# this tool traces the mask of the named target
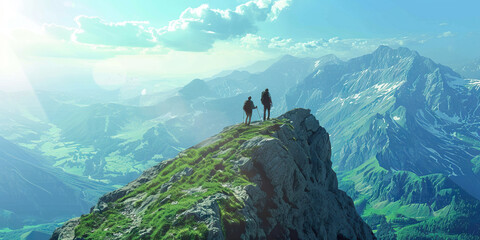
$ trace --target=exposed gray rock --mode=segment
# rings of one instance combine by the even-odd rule
[[[242,158],[232,160],[232,162],[234,165],[234,169],[236,170],[247,171],[247,172],[251,170],[248,169],[251,169],[253,166],[252,161],[251,163],[250,158],[244,157],[240,157]]]
[[[311,115],[305,119],[305,126],[308,131],[312,131],[313,132],[317,131],[317,130],[320,126],[318,122],[314,116],[312,115]]]
[[[253,137],[253,138],[243,143],[240,147],[240,149],[247,149],[252,148],[259,145],[260,142],[263,141],[263,137],[257,136],[258,137]]]
[[[79,223],[80,218],[75,218],[68,221],[62,226],[61,227],[56,229],[53,234],[50,240],[74,240],[75,238],[75,231],[74,233],[75,228]]]
[[[374,235],[368,225],[364,223],[356,211],[352,200],[343,192],[338,189],[336,175],[331,168],[331,149],[328,133],[319,125],[317,120],[305,109],[295,109],[279,117],[290,119],[292,127],[285,124],[273,135],[277,138],[254,138],[242,145],[253,150],[252,158],[242,162],[240,169],[245,172],[256,185],[250,185],[241,190],[236,190],[237,195],[246,203],[243,213],[246,218],[246,231],[240,238],[245,239],[375,239]]]
[[[158,199],[160,194],[154,194],[156,195],[151,195],[145,198],[142,202],[140,206],[136,208],[132,211],[134,215],[138,215],[146,210],[152,204]],[[133,198],[133,201],[137,201],[138,200],[137,198]],[[142,197],[140,199],[144,197],[142,195]],[[166,199],[168,200],[167,197]]]
[[[209,231],[208,234],[208,239],[217,240],[223,240],[224,236],[222,231],[220,210],[217,201],[221,199],[225,199],[227,197],[223,194],[215,194],[215,195],[207,197],[190,209],[178,215],[174,221],[173,225],[177,224],[188,218],[193,217],[194,220],[205,223]]]
[[[186,167],[186,168],[179,172],[178,172],[171,177],[169,181],[163,184],[162,185],[160,189],[160,193],[166,192],[172,185],[174,183],[181,179],[184,176],[191,176],[189,175],[193,174],[193,169],[188,167]]]
[[[194,193],[199,193],[206,192],[207,190],[202,188],[202,186],[200,186],[198,187],[185,190],[182,191],[189,195],[196,194]]]
[[[182,171],[177,173],[172,176],[169,182],[175,182],[179,180],[184,176],[188,176],[192,175],[193,171],[193,169],[188,167],[187,167],[182,170]]]

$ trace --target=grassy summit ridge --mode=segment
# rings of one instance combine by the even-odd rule
[[[162,169],[157,176],[150,181],[144,183],[128,194],[107,205],[102,211],[95,211],[80,218],[79,224],[75,229],[75,236],[87,239],[107,239],[111,238],[136,239],[152,238],[157,239],[206,239],[207,228],[204,222],[194,220],[192,216],[182,214],[204,199],[219,193],[226,196],[217,201],[221,215],[221,221],[224,235],[235,234],[225,231],[225,226],[234,226],[227,229],[244,229],[244,218],[239,211],[243,207],[242,202],[237,199],[233,190],[237,186],[243,186],[252,184],[244,174],[234,168],[233,160],[243,156],[248,157],[252,154],[253,149],[244,149],[240,147],[244,142],[254,137],[272,138],[272,134],[284,124],[288,124],[288,120],[273,119],[272,121],[254,124],[250,126],[239,124],[226,129],[205,145],[200,144],[184,151],[177,157],[162,164]],[[130,210],[131,205],[142,210],[133,214]]]

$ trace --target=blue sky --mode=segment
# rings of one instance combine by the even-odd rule
[[[438,62],[451,66],[468,62],[480,57],[479,1],[470,0],[466,1],[428,0],[417,1],[351,0],[235,0],[231,1],[219,0],[210,1],[190,0],[166,1],[162,0],[129,1],[97,0],[1,0],[0,32],[2,38],[0,45],[2,57],[0,76],[4,85],[13,85],[4,79],[25,79],[22,81],[38,83],[52,78],[44,69],[57,69],[58,75],[53,78],[68,78],[80,82],[87,76],[91,76],[96,83],[107,88],[113,88],[129,81],[163,80],[165,89],[183,85],[195,77],[207,77],[223,70],[244,66],[256,61],[274,58],[286,54],[317,57],[333,53],[341,58],[346,59],[371,52],[381,44],[393,47],[404,46],[414,49]]]

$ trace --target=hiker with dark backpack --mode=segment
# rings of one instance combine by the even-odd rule
[[[263,91],[261,97],[261,101],[264,107],[264,118],[263,116],[264,121],[270,119],[270,111],[272,104],[272,102],[270,94],[268,88]],[[268,119],[266,116],[266,112],[268,109]]]
[[[251,121],[252,113],[253,109],[256,109],[257,107],[257,105],[256,107],[251,99],[251,96],[250,96],[247,98],[249,99],[244,102],[243,110],[245,111],[246,115],[245,123],[246,125],[250,125]],[[248,124],[247,122],[248,119]]]

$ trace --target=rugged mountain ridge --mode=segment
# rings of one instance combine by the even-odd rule
[[[219,134],[179,154],[176,158],[165,161],[146,171],[136,180],[124,187],[103,196],[89,214],[67,222],[63,227],[56,230],[52,239],[74,239],[78,238],[139,239],[147,237],[158,238],[184,237],[194,239],[374,239],[373,233],[356,212],[352,200],[343,192],[338,190],[336,174],[331,168],[329,135],[318,123],[314,116],[307,109],[295,109],[270,122],[256,123],[251,126],[237,125],[227,128]]]
[[[310,108],[321,124],[330,129],[334,164],[341,177],[341,189],[346,191],[354,200],[359,211],[376,232],[380,239],[410,239],[422,236],[439,236],[443,239],[478,239],[478,218],[480,194],[478,190],[479,179],[480,150],[479,113],[480,93],[477,81],[465,79],[448,67],[439,64],[407,48],[393,49],[382,45],[374,52],[342,63],[325,66],[319,71],[314,72],[287,94],[287,105]]]
[[[478,88],[447,67],[436,63],[414,51],[404,48],[393,49],[382,45],[374,53],[352,59],[340,64],[327,66],[322,71],[313,73],[287,95],[289,106],[300,106],[310,108],[317,116],[322,115],[322,122],[332,130],[334,144],[333,151],[339,170],[352,170],[373,157],[377,158],[381,166],[387,169],[411,171],[420,175],[439,173],[447,175],[473,195],[480,196],[480,192],[473,185],[477,186],[480,180],[472,170],[476,165],[470,161],[480,154],[477,146],[480,141],[479,125],[480,115],[478,108],[480,101]]]

